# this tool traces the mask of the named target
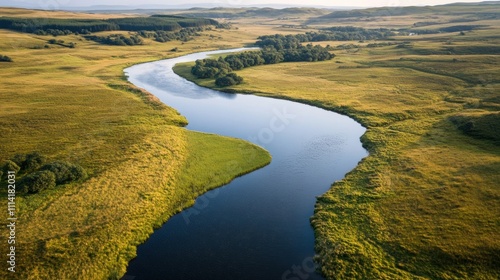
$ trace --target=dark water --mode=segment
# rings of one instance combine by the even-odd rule
[[[125,279],[187,279],[191,280],[258,279],[323,279],[314,270],[314,234],[309,220],[313,213],[316,197],[326,192],[334,181],[342,179],[367,153],[362,147],[359,139],[365,130],[360,124],[345,116],[307,105],[287,101],[248,95],[225,94],[199,87],[175,75],[170,68],[177,63],[205,57],[206,52],[178,58],[133,66],[125,70],[132,83],[151,92],[167,104],[175,108],[189,120],[189,129],[246,139],[267,149],[273,157],[272,163],[266,167],[237,179],[225,186],[207,193],[199,198],[194,206],[173,217],[144,244],[138,247],[138,257],[130,262]]]

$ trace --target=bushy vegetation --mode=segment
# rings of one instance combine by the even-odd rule
[[[211,25],[215,26],[219,23],[214,20],[210,19],[196,18],[187,18],[176,16],[158,15],[154,15],[150,17],[129,18],[111,19],[107,21],[111,22],[115,24],[119,27],[119,30],[134,31],[139,31],[143,30],[150,31],[157,31],[161,30],[166,31],[172,31],[179,30],[183,28],[199,27]]]
[[[78,164],[74,164],[64,161],[56,161],[51,163],[45,164],[46,161],[44,156],[37,152],[33,152],[28,154],[16,154],[9,160],[5,161],[1,169],[2,173],[6,174],[10,171],[17,173],[20,179],[18,185],[21,193],[33,194],[52,187],[73,182],[85,180],[88,176],[86,170]]]
[[[101,36],[97,36],[91,35],[86,36],[87,39],[103,44],[111,45],[126,46],[142,45],[143,44],[143,40],[137,35],[132,35],[128,37],[125,36],[121,34],[113,34],[105,37]]]
[[[87,174],[85,170],[79,165],[74,164],[64,161],[56,161],[45,165],[39,170],[45,171],[49,171],[53,173],[56,177],[56,184],[64,184],[75,181],[79,181],[87,178]]]
[[[120,30],[127,31],[155,31],[159,30],[164,31],[174,31],[184,28],[201,27],[210,25],[214,26],[219,25],[217,21],[209,19],[197,18],[190,18],[175,16],[150,16],[152,17],[119,18],[103,20],[87,19],[66,19],[44,18],[22,18],[0,17],[0,28],[9,29],[22,32],[33,33],[41,35],[66,35],[74,33],[88,34],[92,32],[111,31],[116,31]]]
[[[21,193],[34,194],[49,188],[56,187],[56,177],[54,173],[49,171],[43,170],[44,171],[39,171],[29,174],[25,176],[19,181],[18,185]]]
[[[138,35],[144,38],[152,38],[156,41],[161,43],[176,40],[186,42],[192,39],[193,36],[199,36],[200,32],[211,28],[209,27],[190,27],[188,28],[184,28],[178,31],[172,32],[160,30],[152,31],[148,31],[142,30],[138,32]]]
[[[481,139],[491,140],[498,145],[500,145],[500,113],[487,113],[489,114],[473,115],[458,115],[450,117],[450,120],[465,134],[476,138]]]
[[[20,169],[19,165],[14,162],[15,161],[10,160],[6,160],[3,165],[1,169],[0,170],[2,172],[2,176],[3,174],[7,175],[9,171],[17,173]],[[0,176],[1,178],[1,174]]]
[[[273,45],[276,49],[287,48],[291,46],[296,46],[302,43],[307,42],[336,41],[343,41],[384,39],[396,34],[389,29],[382,28],[376,29],[368,29],[350,26],[339,26],[337,27],[324,28],[321,32],[307,32],[302,34],[286,35],[277,34],[273,35],[260,36],[257,44],[260,46]]]
[[[234,73],[230,73],[222,77],[220,77],[216,79],[215,84],[220,87],[224,87],[236,85],[240,84],[243,82],[243,78],[239,76]]]
[[[4,55],[0,55],[0,62],[12,62],[12,59],[8,56]]]

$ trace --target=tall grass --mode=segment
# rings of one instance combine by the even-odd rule
[[[53,36],[40,36],[0,30],[0,52],[13,58],[14,62],[0,64],[0,78],[2,85],[0,96],[0,162],[18,153],[39,152],[47,156],[49,161],[65,160],[79,164],[89,171],[90,179],[82,183],[74,183],[28,196],[18,195],[16,201],[18,220],[16,251],[17,255],[16,274],[10,274],[4,268],[0,272],[1,279],[118,279],[125,273],[127,264],[135,255],[137,246],[173,214],[190,205],[199,194],[228,182],[233,178],[267,164],[270,160],[269,153],[244,141],[186,131],[183,127],[188,121],[175,110],[159,102],[154,96],[129,84],[123,76],[123,69],[133,64],[165,58],[190,52],[214,49],[220,47],[241,47],[244,42],[261,34],[262,30],[244,32],[233,30],[214,30],[183,44],[174,41],[162,44],[146,39],[144,45],[131,47],[103,46],[83,39],[79,36],[61,36],[56,39],[76,43],[76,48],[72,49],[57,45],[44,46]],[[74,13],[0,9],[2,15],[73,17]],[[2,211],[0,235],[7,236],[6,211]],[[0,197],[7,197],[5,182],[1,182]],[[0,255],[7,255],[7,246],[0,246]],[[180,48],[178,52],[169,52],[176,47]],[[226,165],[226,161],[232,162],[231,169]],[[235,40],[236,35],[240,37],[243,43]],[[6,199],[0,204],[6,206]]]

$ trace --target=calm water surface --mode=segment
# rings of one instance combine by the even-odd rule
[[[314,264],[310,261],[314,255],[314,234],[309,220],[313,213],[316,197],[326,192],[334,181],[342,179],[368,153],[362,148],[359,138],[366,131],[360,124],[345,116],[311,106],[288,101],[241,94],[227,94],[200,87],[176,75],[171,69],[176,63],[196,60],[222,51],[217,51],[188,55],[183,57],[133,66],[125,70],[130,82],[151,92],[168,105],[175,108],[189,120],[189,129],[245,139],[268,149],[273,158],[272,163],[266,167],[237,179],[223,187],[209,192],[198,198],[195,205],[173,217],[138,248],[138,257],[130,262],[125,279],[225,280],[250,279],[324,279],[311,270]]]

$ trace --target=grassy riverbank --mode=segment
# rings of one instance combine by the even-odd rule
[[[0,149],[0,161],[6,160],[18,153],[41,152],[49,161],[64,160],[80,164],[88,171],[90,178],[82,183],[74,183],[27,196],[19,194],[16,199],[16,273],[8,273],[5,260],[0,275],[1,279],[119,279],[125,272],[127,264],[135,255],[136,247],[173,214],[192,204],[197,196],[208,190],[226,183],[235,177],[265,165],[270,162],[270,155],[262,149],[244,141],[188,131],[181,127],[188,121],[174,110],[162,104],[153,96],[130,85],[123,76],[123,69],[136,63],[156,60],[204,50],[233,47],[240,47],[260,34],[239,32],[240,40],[234,44],[235,30],[214,30],[185,43],[174,41],[161,44],[147,39],[141,46],[103,46],[76,35],[58,36],[57,40],[76,43],[75,49],[53,44],[45,47],[52,37],[1,30],[0,54],[10,56],[14,62],[0,62],[0,78],[2,86],[0,97],[0,134],[2,138]],[[74,13],[0,9],[0,16],[73,17]],[[2,211],[2,236],[8,236],[6,221],[7,211]],[[6,182],[2,182],[2,205],[7,209]],[[1,246],[0,253],[6,257],[8,246]],[[81,18],[92,18],[97,15],[76,14]],[[215,43],[210,34],[219,38]]]
[[[500,190],[497,183],[500,179],[500,153],[498,131],[494,129],[499,120],[498,79],[500,72],[498,55],[477,51],[493,44],[498,44],[500,39],[490,35],[499,31],[494,25],[479,31],[475,31],[463,36],[453,33],[400,38],[395,40],[411,41],[410,49],[391,46],[372,48],[361,47],[335,51],[337,57],[332,61],[312,63],[286,63],[248,68],[236,73],[245,79],[243,84],[226,88],[217,88],[212,80],[199,80],[189,73],[191,64],[178,65],[174,71],[200,85],[230,92],[234,91],[295,100],[346,114],[353,117],[369,129],[361,139],[371,155],[343,180],[334,184],[331,190],[319,198],[312,222],[317,238],[316,246],[321,269],[328,279],[497,279],[500,275],[500,243],[497,237],[500,227]],[[450,42],[457,47],[468,45],[473,51],[452,55],[439,53]],[[475,133],[465,133],[460,124],[469,123]],[[324,42],[335,47],[346,42]]]

